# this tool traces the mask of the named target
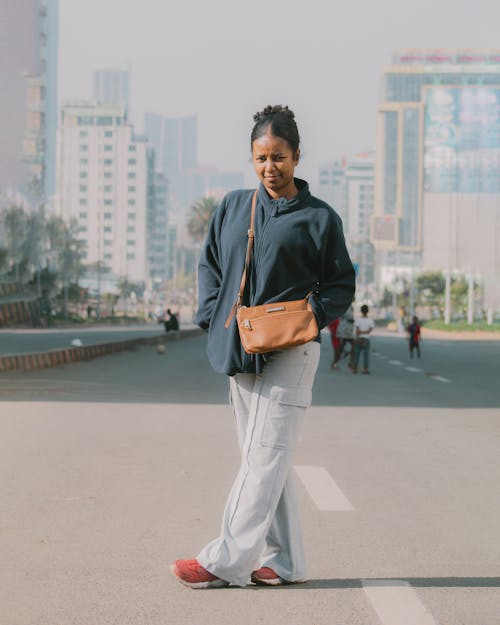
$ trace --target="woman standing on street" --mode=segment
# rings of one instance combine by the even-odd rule
[[[213,216],[199,265],[199,307],[196,320],[199,326],[208,331],[208,357],[214,370],[229,376],[230,396],[241,454],[241,465],[226,503],[220,535],[203,548],[194,560],[177,560],[170,569],[182,583],[194,588],[222,587],[231,584],[243,586],[250,582],[267,585],[302,582],[306,577],[305,561],[296,501],[290,473],[292,456],[298,436],[300,421],[311,402],[311,391],[320,355],[320,336],[306,344],[271,353],[251,355],[243,351],[235,319],[226,330],[225,323],[234,304],[244,267],[253,190],[237,190],[226,194]],[[293,112],[285,106],[268,106],[255,115],[251,141],[253,165],[259,181],[254,226],[254,249],[243,300],[249,306],[303,298],[311,291],[310,301],[320,330],[346,310],[353,299],[355,280],[353,267],[346,249],[340,218],[326,203],[312,196],[306,182],[293,176],[300,157],[299,135]]]

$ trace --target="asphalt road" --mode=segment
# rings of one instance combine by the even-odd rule
[[[60,328],[46,329],[0,329],[0,356],[28,353],[42,352],[53,349],[70,347],[73,340],[78,339],[85,345],[92,345],[96,344],[164,334],[163,324],[151,323],[142,325],[120,326],[100,326],[95,327],[91,326],[73,327],[64,329]]]
[[[202,545],[218,533],[222,507],[237,466],[238,459],[225,378],[209,371],[203,335],[168,344],[164,356],[148,346],[86,362],[26,373],[14,372],[0,375],[0,553],[0,624],[5,625],[342,625],[500,625],[500,387],[498,380],[499,343],[425,341],[421,360],[410,361],[403,338],[374,337],[370,376],[330,370],[331,348],[326,335],[312,402],[295,460],[310,577],[308,584],[272,589],[251,587],[194,592],[179,585],[169,574],[167,564],[177,557],[194,557]]]

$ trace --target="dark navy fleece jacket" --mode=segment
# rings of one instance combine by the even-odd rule
[[[252,262],[243,301],[244,305],[259,305],[282,300],[294,300],[303,298],[312,290],[311,303],[320,329],[345,312],[353,300],[355,287],[355,273],[346,248],[340,218],[328,204],[312,196],[305,181],[294,179],[300,193],[292,199],[272,199],[261,184],[258,190],[254,227],[255,235]],[[196,317],[197,324],[208,332],[208,358],[215,371],[232,375],[241,372],[262,372],[267,356],[246,354],[241,345],[235,317],[227,330],[224,325],[237,296],[244,267],[253,190],[237,190],[227,193],[214,213],[199,264],[199,306]]]

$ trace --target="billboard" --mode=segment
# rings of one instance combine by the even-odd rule
[[[480,87],[432,87],[425,89],[424,100],[424,191],[432,193],[500,193],[500,88]]]

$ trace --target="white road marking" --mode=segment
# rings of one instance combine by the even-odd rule
[[[361,580],[364,590],[371,604],[383,625],[437,625],[436,621],[421,602],[415,590],[406,582],[399,580]]]
[[[431,379],[445,383],[451,383],[451,380],[443,377],[441,376],[429,376]]]
[[[411,372],[421,372],[422,370],[422,369],[414,367],[408,366],[409,367],[405,367],[405,369]]]
[[[351,504],[325,468],[317,466],[294,466],[295,470],[318,509],[324,511],[350,511],[355,509]]]
[[[402,366],[404,364],[400,361],[396,360],[389,360],[389,364],[390,364],[398,366]]]

